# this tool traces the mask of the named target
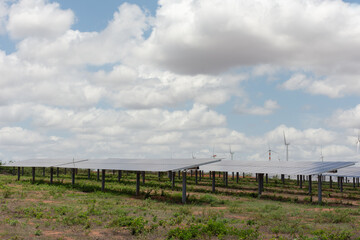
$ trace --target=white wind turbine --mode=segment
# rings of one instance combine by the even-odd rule
[[[321,147],[320,158],[323,163],[324,157],[322,151],[322,145]]]
[[[229,151],[231,158],[232,161],[233,159],[234,152],[231,151],[231,145],[229,145]]]
[[[286,161],[288,161],[288,147],[290,144],[290,143],[286,141],[285,133],[283,130],[284,142],[286,149]]]

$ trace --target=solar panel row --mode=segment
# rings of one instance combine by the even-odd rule
[[[154,171],[159,172],[176,171],[189,169],[198,167],[202,165],[213,163],[220,161],[221,159],[206,158],[202,159],[133,159],[111,158],[106,159],[86,159],[82,160],[60,159],[30,159],[22,161],[15,162],[7,164],[4,166],[21,167],[55,167],[68,168],[91,169],[117,170],[132,171]]]
[[[78,169],[102,169],[102,189],[104,189],[105,181],[105,170],[113,170],[136,171],[137,176],[136,178],[137,182],[136,193],[139,193],[140,172],[150,171],[153,172],[167,172],[184,171],[190,169],[199,168],[204,171],[211,171],[213,177],[212,188],[215,192],[215,172],[241,172],[254,174],[258,174],[259,194],[260,196],[263,190],[264,174],[269,174],[274,175],[278,174],[285,175],[296,175],[300,176],[307,175],[311,179],[311,175],[318,175],[318,198],[321,203],[321,175],[328,172],[351,166],[355,164],[354,162],[284,162],[230,161],[221,161],[221,158],[215,159],[211,158],[199,159],[133,159],[109,158],[105,159],[85,159],[81,160],[61,159],[32,159],[6,164],[6,166],[19,167],[33,167],[33,180],[35,176],[35,167],[51,167],[51,180],[52,178],[52,167]],[[186,173],[183,172],[183,203],[186,199]],[[75,178],[74,169],[72,172],[72,183],[74,184]],[[309,193],[311,196],[311,180],[309,182]]]

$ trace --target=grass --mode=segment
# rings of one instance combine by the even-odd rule
[[[135,174],[123,174],[120,184],[117,180],[117,175],[107,174],[106,185],[106,192],[101,192],[101,182],[96,181],[96,174],[92,174],[92,179],[88,181],[86,171],[79,171],[75,186],[71,185],[70,175],[60,174],[59,178],[54,177],[54,184],[50,185],[47,177],[42,177],[42,171],[37,172],[36,183],[31,182],[30,171],[25,169],[25,176],[18,182],[16,176],[6,173],[0,174],[0,239],[7,239],[172,239],[360,239],[360,210],[358,206],[329,201],[327,204],[321,206],[312,204],[306,198],[306,190],[300,190],[293,181],[287,179],[287,185],[283,186],[278,179],[271,180],[265,187],[266,195],[258,198],[256,194],[257,188],[256,182],[250,177],[243,179],[237,184],[229,179],[229,188],[224,188],[220,180],[217,180],[217,192],[212,194],[210,180],[206,177],[196,186],[193,178],[188,180],[188,204],[181,205],[181,184],[178,178],[174,190],[165,175],[159,182],[156,175],[147,174],[146,184],[141,185],[141,195],[135,198]],[[343,203],[359,196],[359,189],[352,189],[348,200],[345,189]],[[325,189],[333,196],[340,194],[337,189]],[[328,200],[325,195],[324,200]]]

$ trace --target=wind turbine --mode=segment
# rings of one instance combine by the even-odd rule
[[[285,133],[283,130],[284,142],[286,149],[286,161],[288,161],[288,147],[290,144],[290,143],[286,141],[286,138]]]
[[[215,158],[217,156],[214,152],[214,150],[215,146],[213,145],[212,158]]]
[[[272,150],[271,149],[269,144],[268,143],[269,150],[268,151],[269,157],[269,161],[271,161],[271,153],[273,152],[274,153],[278,153]],[[280,159],[279,158],[279,160],[280,160]]]
[[[322,147],[321,145],[321,149],[320,158],[323,163],[323,161],[324,157],[322,151]]]
[[[229,151],[231,158],[232,161],[233,159],[234,152],[231,151],[231,145],[229,145]]]

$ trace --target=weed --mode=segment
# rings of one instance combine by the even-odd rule
[[[34,236],[41,236],[42,235],[42,231],[38,229],[39,230],[36,230],[34,234],[36,235]]]
[[[316,219],[317,222],[322,223],[348,223],[352,221],[352,217],[350,216],[348,211],[338,209],[338,210],[333,211],[329,211],[321,212],[319,213]]]
[[[198,201],[202,203],[206,203],[211,205],[212,206],[219,204],[224,204],[224,201],[222,201],[218,200],[215,196],[209,194],[205,194],[200,197]]]
[[[145,227],[148,222],[141,217],[136,217],[138,218],[133,219],[130,223],[128,227],[128,228],[131,232],[132,235],[138,235],[144,232],[145,231]]]
[[[332,231],[318,230],[313,232],[313,234],[319,238],[319,240],[347,240],[351,238],[352,234],[348,231],[344,230],[340,231]]]

